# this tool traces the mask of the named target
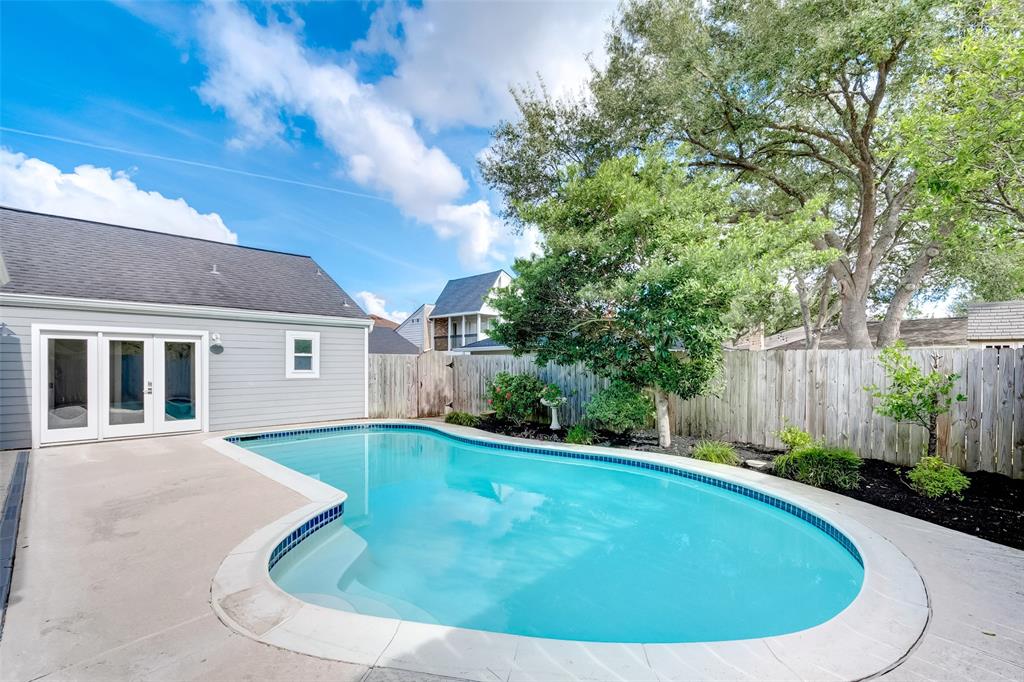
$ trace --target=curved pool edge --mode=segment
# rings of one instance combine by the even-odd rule
[[[419,420],[377,419],[344,421],[336,426],[407,424],[484,443],[510,444],[544,450],[612,456],[664,465],[734,483],[783,500],[824,520],[853,542],[864,563],[864,578],[860,593],[843,611],[824,623],[802,631],[767,638],[698,643],[658,644],[624,644],[543,639],[362,615],[309,604],[281,590],[269,576],[270,554],[307,522],[344,503],[346,493],[253,453],[220,437],[205,441],[209,447],[300,493],[311,502],[255,532],[227,555],[211,584],[211,604],[221,621],[237,632],[267,644],[321,658],[478,680],[526,678],[543,679],[735,679],[746,675],[757,679],[860,679],[876,676],[898,665],[918,641],[928,622],[930,610],[925,584],[909,559],[882,535],[842,513],[842,506],[857,502],[838,495],[760,473],[668,455],[611,448],[544,443],[486,433],[475,429]],[[260,430],[260,434],[302,431],[304,427]]]

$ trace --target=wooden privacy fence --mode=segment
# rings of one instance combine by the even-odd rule
[[[686,402],[674,397],[669,405],[674,434],[715,438],[770,447],[782,447],[775,433],[788,422],[831,444],[848,447],[862,456],[905,465],[915,464],[928,440],[924,427],[897,423],[874,412],[878,402],[863,389],[868,385],[888,386],[875,350],[826,350],[818,351],[727,351],[722,373],[709,394]],[[938,421],[938,453],[944,460],[968,471],[989,471],[1017,477],[1024,477],[1024,349],[910,349],[910,357],[925,370],[937,361],[940,371],[960,374],[953,390],[967,396]],[[530,373],[559,386],[570,398],[559,414],[568,425],[582,419],[585,402],[607,383],[578,365],[538,367],[530,357],[434,354],[418,356],[370,356],[371,416],[388,417],[437,416],[450,401],[453,409],[475,413],[486,411],[486,383],[500,371]]]
[[[726,352],[724,369],[715,393],[687,401],[673,400],[674,431],[681,434],[712,437],[773,447],[782,447],[775,433],[788,422],[831,444],[848,447],[862,456],[910,466],[916,462],[927,443],[927,430],[920,426],[895,422],[874,412],[879,401],[863,389],[870,384],[889,387],[875,350],[827,350],[815,351]],[[967,396],[966,402],[958,402],[938,420],[938,454],[949,463],[970,471],[989,471],[1017,477],[1024,475],[1024,349],[937,348],[908,350],[916,365],[928,371],[936,362],[940,371],[960,374],[953,391]]]
[[[448,366],[452,357],[444,353],[429,352],[419,355],[396,355],[370,354],[368,362],[369,378],[369,416],[373,418],[411,418],[439,416],[444,414],[446,405],[451,401],[451,370]]]

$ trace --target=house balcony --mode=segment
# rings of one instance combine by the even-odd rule
[[[434,335],[434,348],[437,350],[454,350],[473,343],[479,340],[480,336],[475,333],[468,333],[464,335],[457,334],[450,338],[444,335]],[[451,343],[449,347],[449,339]]]

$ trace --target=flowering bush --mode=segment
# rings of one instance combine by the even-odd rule
[[[518,426],[529,420],[538,408],[541,394],[546,385],[536,377],[531,375],[502,372],[495,376],[488,386],[488,403],[495,412],[495,416],[501,420],[508,421]]]

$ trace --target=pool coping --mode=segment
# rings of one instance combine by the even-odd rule
[[[274,646],[322,658],[483,681],[523,679],[837,679],[865,679],[893,669],[914,648],[930,618],[930,604],[923,581],[908,558],[880,534],[841,513],[846,498],[761,473],[669,455],[611,448],[530,441],[432,421],[397,419],[369,419],[308,426],[411,425],[484,443],[509,444],[533,449],[609,456],[669,466],[743,486],[785,501],[826,521],[853,542],[865,565],[861,591],[851,604],[827,622],[799,632],[758,639],[678,644],[624,644],[543,639],[363,615],[309,604],[281,590],[269,576],[270,555],[291,538],[313,532],[310,528],[323,520],[326,511],[339,509],[347,497],[344,492],[228,442],[225,438],[254,432],[250,429],[207,440],[204,444],[305,496],[311,502],[252,534],[226,556],[211,584],[211,604],[220,619],[236,632]],[[306,430],[300,426],[259,430],[258,434]],[[826,497],[829,506],[808,496]]]

